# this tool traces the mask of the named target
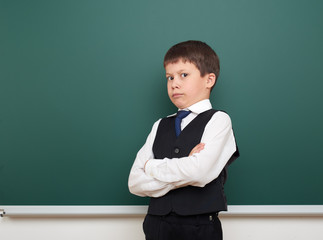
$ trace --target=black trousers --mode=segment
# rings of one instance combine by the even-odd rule
[[[217,213],[213,214],[208,214],[189,216],[180,216],[173,213],[165,216],[146,215],[143,225],[144,232],[147,240],[222,240],[222,226]]]

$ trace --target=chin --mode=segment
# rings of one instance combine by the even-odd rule
[[[173,101],[172,100],[173,105],[177,107],[178,109],[182,109],[182,105]]]
[[[177,104],[173,104],[179,109],[185,109],[187,107],[189,106]]]
[[[180,99],[171,99],[172,103],[179,109],[183,109],[187,107],[188,107],[187,103],[185,103],[181,101],[178,100]]]

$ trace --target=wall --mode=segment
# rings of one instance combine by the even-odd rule
[[[71,240],[75,239],[80,240],[104,240],[108,239],[127,240],[141,240],[145,238],[142,232],[142,227],[143,216],[138,216],[134,217],[86,217],[82,218],[58,217],[35,217],[31,218],[21,217],[5,217],[0,219],[0,230],[1,240],[15,240],[19,239],[30,240],[57,240]],[[241,216],[237,217],[229,216],[221,216],[224,232],[224,240],[277,240],[281,239],[286,240],[302,240],[306,239],[315,240],[323,240],[323,217],[270,217],[266,216],[248,217]]]

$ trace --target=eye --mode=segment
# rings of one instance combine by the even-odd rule
[[[181,76],[182,77],[184,78],[188,76],[188,74],[186,73],[182,73]]]
[[[167,76],[166,79],[169,81],[175,79],[171,76]]]

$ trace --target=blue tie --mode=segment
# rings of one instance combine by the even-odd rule
[[[178,111],[175,119],[175,132],[177,137],[178,137],[181,131],[181,123],[182,119],[189,115],[190,113],[190,111],[186,111],[182,110],[180,111]]]

